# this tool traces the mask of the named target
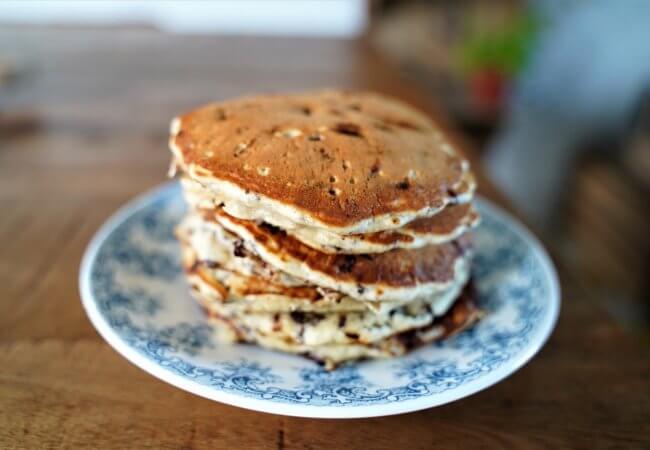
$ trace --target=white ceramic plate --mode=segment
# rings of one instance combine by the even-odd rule
[[[451,339],[422,348],[404,357],[395,359],[363,362],[328,372],[309,360],[242,344],[230,345],[216,341],[200,310],[190,298],[180,265],[179,248],[171,232],[185,211],[179,184],[171,183],[135,199],[117,212],[98,232],[87,249],[80,271],[80,287],[84,306],[91,321],[106,341],[131,362],[153,375],[182,389],[213,400],[249,409],[285,415],[328,418],[356,418],[406,413],[454,401],[491,386],[516,371],[539,351],[554,327],[560,309],[560,296],[556,274],[548,257],[536,239],[511,217],[487,201],[479,199],[477,204],[484,221],[477,231],[474,276],[479,295],[479,305],[488,312],[486,317],[474,327]]]

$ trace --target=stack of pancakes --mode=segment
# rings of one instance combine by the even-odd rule
[[[171,128],[172,169],[180,170],[182,187],[191,210],[176,231],[183,248],[183,260],[192,293],[225,337],[311,357],[331,368],[349,360],[394,356],[467,327],[481,317],[468,287],[472,249],[470,231],[480,219],[471,203],[476,185],[468,164],[430,119],[401,103],[376,94],[328,91],[308,94],[249,97],[202,107],[173,120]]]

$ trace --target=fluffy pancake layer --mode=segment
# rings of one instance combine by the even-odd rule
[[[445,243],[455,239],[480,223],[480,217],[471,203],[448,206],[434,216],[416,219],[400,228],[369,233],[340,234],[332,230],[309,226],[299,226],[275,215],[256,208],[241,208],[237,202],[213,191],[200,183],[186,176],[181,179],[186,199],[193,208],[208,210],[219,208],[232,216],[240,219],[258,221],[262,220],[272,225],[285,229],[287,233],[309,246],[326,253],[362,254],[367,253],[379,253],[398,248],[413,249],[428,245]]]
[[[418,310],[424,307],[436,316],[444,314],[458,295],[467,281],[468,273],[464,275],[447,289],[432,297],[412,302],[371,302],[351,297],[336,291],[326,289],[306,283],[299,285],[285,285],[278,281],[272,282],[254,275],[245,275],[235,270],[224,268],[230,264],[197,259],[196,252],[184,243],[184,264],[191,288],[203,297],[204,301],[210,304],[219,304],[235,311],[250,313],[262,312],[266,313],[289,312],[358,312],[362,313],[371,312],[375,316],[385,319],[403,307]]]
[[[344,322],[334,322],[333,317],[326,318],[314,314],[302,315],[273,315],[270,319],[267,317],[247,319],[240,316],[225,317],[213,308],[205,307],[206,313],[221,330],[221,335],[230,340],[253,343],[272,349],[303,355],[322,363],[328,371],[345,362],[369,358],[388,358],[402,355],[413,349],[431,342],[451,336],[469,327],[482,317],[482,313],[476,306],[473,289],[467,287],[449,310],[443,315],[428,321],[422,320],[423,326],[409,328],[407,325],[401,332],[397,326],[392,333],[365,333],[361,335],[340,330],[348,325]],[[368,336],[383,336],[368,343]],[[342,333],[345,339],[337,339]],[[339,317],[346,317],[351,315],[339,315]],[[319,333],[319,327],[325,331]],[[308,343],[315,341],[319,344]],[[417,322],[412,320],[411,325]]]
[[[393,250],[385,253],[362,255],[326,254],[305,245],[282,230],[269,225],[236,219],[216,209],[208,214],[188,216],[181,227],[201,259],[221,262],[226,257],[223,252],[243,255],[252,254],[268,267],[277,269],[281,274],[288,274],[291,278],[303,280],[311,284],[343,293],[351,297],[369,301],[389,301],[405,303],[416,300],[429,298],[445,290],[467,276],[471,254],[470,240],[467,235],[447,244],[423,247],[415,250]],[[235,266],[248,265],[250,260],[239,258],[239,261],[230,262],[232,269],[243,271]],[[271,276],[281,276],[276,273]]]

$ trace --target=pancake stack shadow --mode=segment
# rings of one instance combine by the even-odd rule
[[[332,369],[341,363],[360,359],[399,356],[414,348],[461,331],[481,318],[470,284],[472,246],[471,231],[481,220],[472,203],[476,184],[467,162],[429,118],[397,101],[376,94],[324,91],[315,93],[249,97],[208,105],[173,119],[171,130],[172,172],[179,173],[189,211],[177,230],[190,289],[223,339],[253,343],[273,349],[305,355]]]

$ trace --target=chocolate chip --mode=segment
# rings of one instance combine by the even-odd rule
[[[339,123],[334,126],[333,131],[337,132],[337,133],[349,136],[358,137],[362,136],[360,127],[358,125],[351,123]]]
[[[409,181],[406,179],[396,184],[397,189],[404,190],[405,190],[409,189],[410,185]]]
[[[397,338],[404,346],[408,350],[415,348],[420,342],[415,331],[416,330],[410,330],[403,333],[397,334]]]
[[[381,169],[381,164],[379,160],[376,160],[370,169],[370,175],[372,176],[376,176],[379,172]]]
[[[313,135],[309,135],[308,138],[309,141],[321,141],[323,140],[323,136],[318,134],[311,134]]]
[[[282,327],[282,325],[280,321],[280,315],[279,313],[275,313],[273,317],[273,324],[272,329],[277,332],[281,331]]]
[[[363,294],[365,292],[365,288],[362,286],[361,285],[357,285],[357,293],[359,294]]]
[[[290,315],[293,321],[300,324],[311,323],[317,323],[322,320],[326,317],[322,314],[316,313],[307,313],[300,311],[291,311]]]
[[[343,273],[347,273],[351,272],[357,260],[356,256],[352,255],[345,255],[342,262],[340,263],[338,267],[340,272]]]
[[[235,242],[233,252],[234,256],[239,257],[245,257],[247,253],[244,244],[243,240],[240,239]]]
[[[320,148],[319,151],[323,159],[329,160],[333,160],[334,158],[329,154],[325,148]]]
[[[343,328],[345,325],[347,320],[347,316],[344,314],[339,317],[338,326],[339,328]]]
[[[277,235],[283,233],[283,230],[278,227],[275,226],[266,222],[264,222],[259,226],[263,229],[267,231],[271,234],[273,235]]]
[[[355,333],[347,332],[345,333],[346,337],[347,337],[351,339],[356,340],[359,338],[359,334]]]
[[[218,263],[215,261],[208,260],[204,260],[203,263],[205,266],[211,269],[214,269],[219,267],[219,263]]]

